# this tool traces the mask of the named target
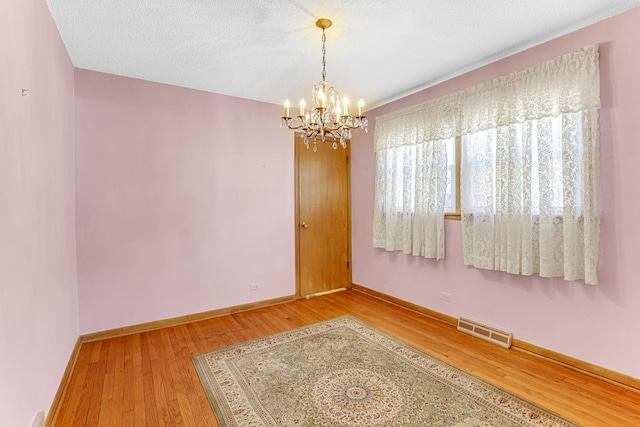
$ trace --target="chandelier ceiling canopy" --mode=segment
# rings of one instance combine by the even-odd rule
[[[300,102],[299,114],[295,117],[291,117],[289,100],[285,101],[284,115],[281,119],[281,128],[287,128],[301,132],[307,149],[309,146],[309,141],[313,139],[313,151],[317,151],[316,141],[319,139],[324,143],[327,137],[333,137],[332,145],[335,150],[339,143],[343,148],[347,148],[347,140],[351,139],[351,130],[359,128],[368,131],[368,120],[363,114],[364,103],[362,99],[358,102],[358,116],[350,116],[349,111],[349,100],[346,96],[341,99],[339,93],[326,80],[326,37],[325,30],[332,26],[332,21],[322,17],[316,21],[317,27],[322,29],[322,80],[312,87],[312,101],[307,111],[304,97]]]

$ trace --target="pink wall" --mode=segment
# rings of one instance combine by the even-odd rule
[[[295,294],[293,133],[279,128],[280,106],[82,70],[76,70],[76,175],[78,268],[80,329],[83,334]],[[261,290],[249,292],[249,284],[261,282]]]
[[[76,277],[73,160],[73,87],[74,71],[44,0],[1,1],[0,6],[0,143],[0,426],[29,426],[38,411],[48,411],[70,357],[78,336],[78,306]],[[21,96],[21,88],[28,88],[27,96]]]
[[[579,282],[519,276],[464,267],[462,258],[460,221],[446,221],[446,260],[438,262],[372,248],[372,223],[374,196],[374,173],[373,132],[358,138],[352,146],[353,242],[353,282],[455,317],[463,316],[513,331],[515,338],[640,379],[640,307],[640,262],[638,257],[640,200],[637,196],[640,179],[640,119],[640,57],[637,53],[640,39],[640,7],[620,15],[515,55],[381,107],[368,113],[371,118],[453,92],[550,59],[590,44],[600,44],[601,88],[601,172],[602,218],[598,286],[592,287]],[[441,290],[453,295],[450,303],[439,300]]]

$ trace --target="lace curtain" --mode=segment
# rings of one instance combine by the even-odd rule
[[[449,109],[449,104],[437,101],[394,112],[377,118],[374,140],[376,155],[376,174],[373,243],[374,247],[428,258],[443,259],[445,255],[444,215],[447,178],[447,162],[446,139],[453,136],[451,122],[456,116]]]
[[[543,276],[561,276],[568,280],[584,279],[589,284],[597,284],[596,270],[600,222],[599,211],[599,144],[598,111],[600,104],[598,46],[589,46],[558,58],[468,89],[379,117],[376,122],[375,143],[377,166],[374,220],[374,246],[427,256],[444,257],[444,207],[440,202],[446,187],[446,161],[443,140],[456,136],[463,136],[461,175],[461,200],[464,262],[468,265],[520,274],[538,273]],[[413,151],[425,158],[416,159],[423,171],[415,174],[407,157],[413,155]],[[424,206],[420,214],[413,206]],[[418,179],[434,180],[419,184]],[[419,196],[411,196],[417,189]]]
[[[374,247],[429,258],[444,259],[444,211],[447,171],[447,157],[445,141],[429,141],[416,144],[382,150],[377,152],[376,186],[374,220]]]
[[[374,139],[377,166],[376,173],[373,241],[373,247],[443,260],[445,254],[444,212],[447,181],[447,163],[446,140],[455,136],[456,123],[459,119],[459,107],[457,94],[377,117]]]
[[[476,267],[529,275],[537,273],[544,277],[563,277],[567,280],[584,279],[587,284],[597,284],[597,266],[600,222],[599,209],[599,142],[598,113],[600,92],[597,47],[591,46],[518,73],[512,74],[475,88],[464,101],[464,116],[462,121],[461,204],[464,263]]]

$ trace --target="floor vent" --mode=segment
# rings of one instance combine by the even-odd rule
[[[457,328],[458,330],[493,343],[508,349],[511,345],[512,333],[481,324],[475,321],[463,318],[459,318]]]

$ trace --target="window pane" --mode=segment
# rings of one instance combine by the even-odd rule
[[[456,181],[456,147],[455,138],[446,139],[447,161],[447,183],[445,197],[445,213],[456,213],[456,209],[457,205],[456,200],[457,187],[458,183]]]
[[[563,154],[563,146],[569,143],[563,139],[562,117],[555,117],[527,121],[523,123],[465,135],[462,139],[464,148],[463,170],[465,186],[464,204],[475,211],[494,214],[500,210],[499,205],[520,212],[524,210],[534,215],[562,215],[564,207],[565,188],[567,184]]]

